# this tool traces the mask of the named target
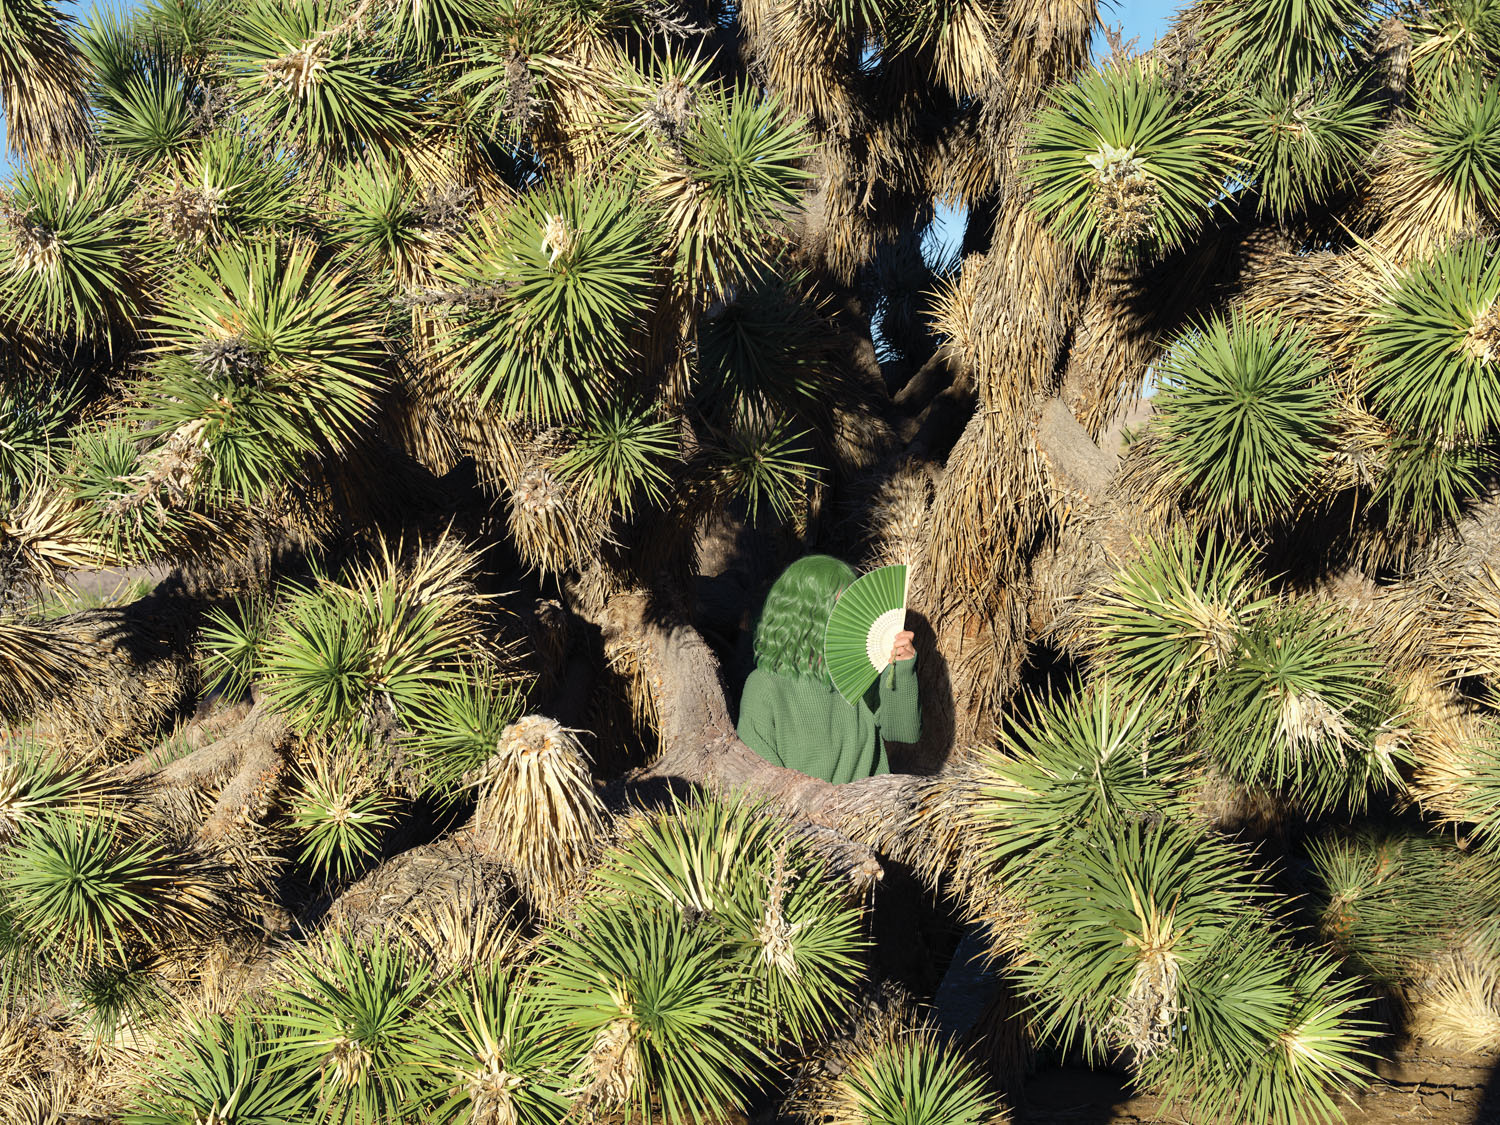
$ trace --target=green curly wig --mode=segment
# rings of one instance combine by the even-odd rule
[[[830,682],[823,664],[823,647],[826,625],[837,596],[856,579],[854,571],[842,561],[827,555],[809,555],[791,564],[775,582],[768,594],[755,628],[754,651],[756,666],[790,678]]]

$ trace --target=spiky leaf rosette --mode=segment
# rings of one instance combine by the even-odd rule
[[[256,0],[238,12],[228,48],[230,66],[239,91],[239,106],[274,147],[296,152],[318,167],[335,160],[356,159],[370,152],[398,153],[423,131],[419,112],[421,92],[399,61],[382,53],[380,40],[359,26],[366,10],[335,0]]]
[[[1395,540],[1393,553],[1400,555],[1407,544],[1422,545],[1443,528],[1454,525],[1466,508],[1482,496],[1495,464],[1490,448],[1445,440],[1440,437],[1397,433],[1392,436],[1371,498],[1384,509],[1386,527]]]
[[[507,728],[521,717],[527,695],[522,683],[484,666],[465,669],[452,681],[435,688],[405,717],[412,730],[409,746],[410,764],[418,772],[427,791],[444,800],[456,800],[480,775],[481,768],[490,759]]]
[[[1263,614],[1243,632],[1234,662],[1208,680],[1203,696],[1200,733],[1203,748],[1231,777],[1247,785],[1264,785],[1294,795],[1314,812],[1341,805],[1362,809],[1374,791],[1398,782],[1397,763],[1403,754],[1397,734],[1387,729],[1396,712],[1395,696],[1369,646],[1354,634],[1332,609],[1309,602],[1294,602]]]
[[[77,971],[101,963],[125,961],[130,948],[207,935],[223,922],[224,907],[214,886],[214,872],[189,857],[175,854],[156,840],[131,834],[104,819],[54,815],[22,828],[0,860],[0,890],[16,928],[46,956]]]
[[[1376,408],[1402,430],[1418,435],[1432,433],[1448,438],[1482,439],[1500,425],[1500,255],[1488,242],[1470,240],[1413,266],[1402,278],[1387,302],[1376,311],[1364,333],[1365,363]]]
[[[335,238],[355,264],[393,275],[400,283],[409,284],[416,275],[422,259],[433,239],[416,206],[419,194],[416,186],[397,170],[381,164],[362,163],[340,171],[332,198],[334,209],[332,224]]]
[[[755,1031],[762,1017],[742,985],[742,969],[713,928],[693,925],[673,908],[628,900],[588,904],[552,938],[537,976],[542,1003],[559,1023],[579,1036],[585,1053],[568,1079],[575,1112],[601,1114],[614,1110],[633,1110],[644,1122],[699,1123],[715,1120],[741,1104],[746,1083],[766,1059]]]
[[[1153,66],[1137,65],[1090,74],[1055,91],[1029,131],[1023,174],[1035,192],[1034,205],[1054,234],[1094,259],[1163,252],[1180,246],[1195,233],[1239,164],[1232,138],[1216,114],[1187,100],[1184,95],[1169,88]]]
[[[410,1032],[429,990],[430,966],[412,956],[403,946],[381,942],[359,943],[334,933],[293,949],[286,958],[284,982],[274,991],[268,1020],[276,1027],[277,1040],[306,1073],[317,1074],[318,1119],[336,1125],[382,1125],[400,1118],[417,1090],[410,1060]]]
[[[250,688],[265,657],[266,647],[274,628],[274,600],[269,597],[235,598],[233,613],[223,606],[214,606],[205,615],[199,638],[198,659],[206,689],[232,699],[243,698]]]
[[[413,1037],[412,1057],[427,1073],[417,1079],[425,1119],[464,1125],[558,1125],[568,1118],[569,1100],[561,1094],[579,1043],[555,1024],[535,988],[509,968],[493,965],[480,968],[470,977],[451,980],[426,1009]]]
[[[1372,145],[1379,122],[1378,107],[1356,83],[1339,86],[1318,85],[1288,95],[1260,88],[1251,92],[1243,125],[1252,141],[1244,176],[1258,187],[1258,210],[1281,223],[1308,211],[1356,175]]]
[[[182,73],[164,69],[153,69],[143,73],[129,74],[107,100],[99,125],[100,138],[108,148],[133,165],[174,165],[195,143],[201,124],[197,110],[190,99],[188,79]]]
[[[1335,962],[1323,955],[1287,948],[1269,928],[1253,920],[1230,925],[1197,947],[1202,953],[1180,974],[1181,1024],[1174,1050],[1152,1052],[1138,1068],[1140,1084],[1161,1090],[1165,1104],[1177,1107],[1188,1119],[1250,1125],[1332,1125],[1340,1120],[1351,1093],[1369,1082],[1371,1075],[1366,1064],[1377,1028],[1358,1016],[1365,1003],[1358,980],[1337,979]]]
[[[81,147],[88,132],[84,70],[80,53],[68,32],[75,19],[47,0],[7,0],[0,12],[0,101],[4,107],[6,136],[10,149],[32,161],[47,157],[57,157]]]
[[[634,404],[619,398],[587,411],[571,433],[572,447],[553,463],[562,478],[578,482],[590,492],[594,506],[630,518],[641,500],[657,508],[665,505],[672,476],[668,466],[680,459],[676,422],[660,416],[651,404]]]
[[[1410,65],[1415,85],[1426,95],[1436,97],[1458,85],[1492,76],[1500,62],[1500,3],[1495,0],[1429,0],[1407,18],[1411,39]]]
[[[700,317],[698,328],[698,376],[705,405],[716,417],[743,422],[768,422],[785,412],[814,421],[826,418],[829,404],[839,390],[838,360],[828,343],[835,333],[803,289],[801,278],[761,274]]]
[[[0,844],[26,828],[39,826],[43,821],[61,814],[117,817],[123,811],[113,805],[129,791],[123,784],[108,779],[84,765],[71,765],[63,761],[60,754],[41,743],[22,737],[13,737],[0,743]]]
[[[1348,55],[1371,20],[1370,5],[1363,0],[1198,0],[1192,12],[1200,21],[1196,30],[1215,67],[1252,81],[1258,80],[1286,92],[1305,88]]]
[[[277,632],[266,648],[263,688],[277,710],[288,717],[294,728],[306,734],[349,731],[357,726],[374,698],[375,661],[373,627],[363,607],[350,598],[309,589],[289,602]]]
[[[1087,650],[1092,662],[1127,692],[1140,698],[1185,702],[1191,699],[1204,679],[1226,666],[1232,660],[1241,630],[1267,602],[1267,581],[1258,571],[1253,548],[1212,531],[1201,537],[1180,527],[1166,537],[1146,543],[1139,557],[1118,571],[1089,610]]]
[[[209,135],[181,158],[180,169],[163,172],[154,180],[155,191],[144,201],[155,228],[173,248],[190,249],[267,234],[285,236],[301,216],[298,185],[292,163],[256,149],[246,138],[222,129]]]
[[[1053,848],[1072,846],[1076,833],[1185,813],[1183,750],[1179,739],[1163,729],[1163,716],[1145,702],[1131,702],[1102,681],[1083,691],[1031,704],[1030,713],[1006,729],[998,747],[979,752],[973,777],[981,798],[967,804],[958,816],[968,826],[974,855],[1001,880],[1008,877],[1010,865]],[[1069,825],[1069,831],[1059,835],[1058,825]]]
[[[282,1044],[270,1034],[261,1016],[243,1008],[229,1017],[216,1015],[192,1018],[184,1025],[180,1038],[147,1064],[146,1076],[136,1085],[120,1118],[124,1125],[198,1125],[209,1120],[224,1125],[280,1125],[301,1119],[312,1106],[315,1084],[313,1070],[299,1065]]]
[[[1302,330],[1276,317],[1251,318],[1237,311],[1227,318],[1218,316],[1176,340],[1160,364],[1161,391],[1155,400],[1157,449],[1166,482],[1187,501],[1215,519],[1233,525],[1267,526],[1290,516],[1308,492],[1327,455],[1335,414],[1332,388],[1324,381],[1326,365]]]
[[[0,505],[13,504],[59,468],[65,446],[65,429],[83,399],[78,386],[66,378],[48,378],[29,365],[19,365],[0,374]]]
[[[812,150],[802,126],[786,117],[777,101],[754,88],[740,87],[725,95],[700,100],[679,139],[652,154],[650,192],[661,212],[668,244],[675,247],[674,271],[679,289],[691,295],[727,296],[739,281],[769,266],[777,248],[776,230],[784,227],[809,175],[802,167]]]
[[[1027,989],[1038,997],[1037,1015],[1042,1033],[1069,1045],[1077,1036],[1089,1057],[1102,1059],[1114,1048],[1130,1050],[1137,1063],[1173,1049],[1181,1037],[1185,985],[1229,931],[1260,910],[1266,893],[1246,871],[1245,852],[1178,822],[1113,821],[1101,824],[1070,846],[1051,850],[1043,866],[1025,872],[1026,900],[1033,919],[1022,945],[1034,960],[1020,969]],[[1204,1011],[1199,1018],[1214,1020],[1216,1012]]]
[[[394,823],[395,800],[382,788],[360,753],[331,751],[320,747],[312,751],[309,762],[297,777],[297,787],[290,799],[290,821],[302,836],[301,861],[319,877],[343,880],[356,874],[379,853],[384,834]]]
[[[445,339],[446,357],[460,374],[460,383],[482,403],[497,402],[506,413],[547,422],[601,400],[605,381],[629,362],[636,350],[634,337],[648,312],[655,263],[644,211],[626,190],[572,180],[527,192],[494,223],[481,219],[445,267],[460,297]]]
[[[138,309],[131,248],[136,226],[131,173],[116,160],[92,161],[80,151],[67,158],[29,163],[19,171],[0,211],[0,301],[13,323],[66,337],[109,339],[111,332],[127,328]]]
[[[799,1098],[799,1108],[807,1120],[827,1125],[1002,1125],[1009,1119],[975,1067],[952,1044],[930,1029],[898,1030],[841,1060],[842,1070],[830,1081],[822,1081]]]
[[[768,508],[773,517],[791,519],[805,494],[805,490],[817,473],[817,466],[808,460],[807,431],[793,431],[790,421],[781,419],[767,423],[752,421],[734,426],[726,433],[715,435],[720,441],[709,451],[717,472],[719,489],[726,499],[743,502],[751,522],[756,522]]]
[[[862,946],[859,910],[848,902],[844,891],[825,876],[821,861],[799,846],[770,811],[745,801],[701,796],[688,803],[628,823],[624,838],[604,855],[594,880],[614,893],[650,902],[665,900],[687,917],[718,927],[741,959],[751,991],[766,1020],[761,1033],[766,1042],[806,1043],[827,1028],[847,1003],[860,970],[856,957]]]
[[[1458,853],[1427,834],[1365,830],[1316,840],[1307,848],[1316,885],[1307,903],[1319,932],[1335,952],[1352,962],[1363,976],[1387,983],[1410,977],[1419,964],[1437,954],[1460,926],[1459,920],[1468,913],[1467,888],[1458,869]]]
[[[209,249],[205,266],[187,264],[166,297],[155,331],[155,357],[139,414],[159,441],[188,424],[201,423],[212,488],[252,504],[299,473],[304,457],[347,450],[369,421],[385,378],[385,356],[378,305],[371,293],[340,269],[318,265],[311,247],[253,245]]]
[[[1500,211],[1500,89],[1470,84],[1449,90],[1424,106],[1390,143],[1370,188],[1368,208],[1380,222],[1375,238],[1400,262],[1439,250],[1453,240],[1482,230]]]
[[[210,525],[195,509],[206,472],[202,427],[191,423],[182,426],[162,444],[143,454],[138,434],[125,423],[115,422],[102,426],[89,426],[75,430],[63,481],[67,496],[74,502],[66,520],[56,522],[55,538],[94,543],[96,552],[106,557],[145,563],[175,554],[191,542],[193,535]]]
[[[538,905],[549,912],[562,902],[594,853],[604,826],[604,808],[593,786],[585,752],[575,734],[547,717],[531,715],[512,723],[503,733],[490,760],[480,770],[475,820],[477,835],[487,853],[506,864]]]

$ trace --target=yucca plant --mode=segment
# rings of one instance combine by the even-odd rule
[[[45,955],[76,970],[123,961],[132,948],[201,937],[223,924],[226,912],[209,870],[202,864],[144,836],[128,837],[122,828],[102,818],[50,815],[22,828],[0,859],[0,887],[15,927]]]
[[[699,1123],[713,1120],[742,1104],[746,1086],[765,1060],[756,1031],[761,1015],[740,985],[742,969],[719,937],[708,927],[696,927],[670,906],[627,901],[587,906],[552,937],[537,976],[543,1010],[581,1040],[585,1050],[569,1076],[567,1090],[575,1111],[598,1115],[621,1109],[632,1112],[646,1122]]]
[[[832,1125],[1000,1125],[1009,1119],[973,1065],[951,1044],[929,1029],[919,1029],[891,1035],[841,1060],[841,1072],[799,1100],[805,1119]]]
[[[795,431],[789,421],[781,419],[765,423],[753,421],[735,426],[719,436],[720,441],[709,451],[724,499],[742,502],[753,523],[763,516],[785,518],[791,514],[818,471],[817,465],[806,459],[812,454],[806,445],[807,431]]]
[[[1053,233],[1093,259],[1164,252],[1181,245],[1201,227],[1212,205],[1240,164],[1226,121],[1213,110],[1194,104],[1168,86],[1157,69],[1148,63],[1092,74],[1056,90],[1029,130],[1023,175],[1035,193],[1034,206]]]
[[[350,597],[324,595],[322,591],[307,589],[287,603],[278,631],[267,645],[262,684],[268,698],[300,730],[310,734],[352,731],[375,701],[375,660],[373,626],[363,606]]]
[[[395,154],[425,127],[418,110],[422,94],[415,71],[385,45],[357,32],[358,15],[345,5],[327,0],[296,0],[292,4],[258,0],[237,12],[228,46],[229,64],[244,112],[274,147],[288,149],[319,166],[356,157],[369,150]]]
[[[1160,471],[1188,504],[1200,507],[1210,518],[1230,524],[1269,525],[1290,517],[1307,496],[1327,455],[1333,419],[1333,391],[1325,380],[1326,367],[1304,332],[1277,318],[1252,318],[1236,311],[1228,317],[1215,317],[1176,340],[1161,363],[1162,392],[1155,399]]]
[[[1298,0],[1290,4],[1269,0],[1199,0],[1193,11],[1200,21],[1198,30],[1215,63],[1231,76],[1258,79],[1284,91],[1304,89],[1357,48],[1359,40],[1372,19],[1370,6],[1360,0]]]
[[[1226,666],[1233,658],[1241,631],[1268,602],[1266,581],[1257,571],[1254,551],[1215,531],[1200,536],[1180,527],[1168,536],[1145,543],[1140,556],[1117,572],[1089,610],[1088,649],[1091,660],[1120,687],[1144,700],[1161,700],[1168,707],[1192,700],[1205,678]]]
[[[1409,536],[1424,542],[1445,527],[1453,526],[1469,506],[1481,497],[1494,470],[1494,457],[1489,448],[1427,435],[1394,434],[1371,497],[1384,510],[1386,527],[1399,536]]]
[[[1429,0],[1411,18],[1411,72],[1420,90],[1437,98],[1455,87],[1491,74],[1500,59],[1500,6],[1493,0]]]
[[[411,1031],[429,989],[430,968],[407,953],[404,947],[375,942],[357,943],[335,933],[293,949],[286,960],[284,982],[274,991],[267,1019],[274,1031],[274,1043],[287,1054],[292,1063],[315,1084],[318,1119],[343,1125],[381,1125],[402,1115],[417,1091],[410,1050]]]
[[[78,386],[66,380],[45,379],[25,369],[0,375],[0,504],[13,504],[60,468],[67,426],[84,397]]]
[[[92,1046],[99,1047],[139,1041],[145,1031],[158,1022],[171,1006],[170,986],[160,975],[159,966],[148,952],[140,951],[126,961],[95,963],[71,978],[60,988]]]
[[[38,741],[22,737],[14,737],[0,743],[0,844],[27,827],[35,827],[51,817],[68,814],[80,816],[121,816],[124,810],[118,807],[129,792],[127,786],[111,780],[85,765],[67,763],[57,751]]]
[[[164,1044],[162,1052],[149,1063],[145,1078],[135,1087],[120,1118],[124,1125],[199,1125],[207,1120],[229,1125],[281,1125],[302,1119],[314,1101],[317,1069],[302,1065],[270,1031],[262,1015],[243,1008],[231,1016],[213,1015],[188,1019],[175,1041]]]
[[[644,323],[655,267],[655,252],[645,214],[626,189],[571,180],[527,193],[494,222],[481,218],[444,268],[457,293],[444,348],[447,359],[461,374],[461,385],[483,404],[494,401],[506,412],[536,421],[551,421],[602,400],[606,377],[628,363],[637,349],[636,336]]]
[[[1340,805],[1361,809],[1375,792],[1399,781],[1398,763],[1404,758],[1394,695],[1368,645],[1329,609],[1307,602],[1294,602],[1262,614],[1242,635],[1233,663],[1211,678],[1204,689],[1200,735],[1202,749],[1232,777],[1246,784],[1270,786],[1318,812]]]
[[[319,747],[312,750],[309,763],[298,773],[297,787],[290,799],[290,822],[303,838],[299,859],[321,879],[343,880],[354,876],[379,854],[384,834],[395,821],[396,802],[372,773],[369,762],[354,748]]]
[[[769,265],[777,248],[776,229],[785,224],[808,176],[803,167],[810,150],[799,124],[788,120],[775,99],[747,86],[720,97],[699,99],[686,124],[668,146],[678,159],[654,158],[649,190],[660,210],[668,244],[675,248],[673,266],[677,285],[689,294],[725,297],[740,282]]]
[[[1075,847],[1079,837],[1093,831],[1115,831],[1125,824],[1181,816],[1187,811],[1184,793],[1188,765],[1182,740],[1165,726],[1165,717],[1147,698],[1131,701],[1102,681],[1079,692],[1047,701],[1031,700],[1030,712],[1008,727],[998,747],[981,751],[975,763],[974,782],[982,798],[960,812],[976,857],[1002,881],[1008,877],[1011,865],[1029,861],[1050,851]]]
[[[137,222],[130,171],[116,160],[91,161],[81,153],[28,164],[14,179],[0,215],[0,294],[12,321],[66,337],[107,340],[130,325],[138,311],[139,297],[133,241]]]
[[[1500,423],[1500,384],[1492,370],[1500,359],[1500,312],[1494,307],[1500,296],[1500,258],[1485,241],[1469,241],[1433,256],[1407,271],[1387,303],[1378,308],[1364,333],[1369,384],[1376,409],[1403,430],[1419,434],[1434,433],[1444,438],[1482,439]]]
[[[1321,838],[1309,845],[1308,853],[1316,883],[1308,904],[1320,934],[1335,952],[1355,963],[1366,978],[1391,983],[1410,976],[1421,962],[1434,956],[1461,925],[1460,920],[1470,913],[1466,886],[1458,869],[1459,854],[1423,833],[1364,831]]]
[[[153,439],[162,444],[189,426],[199,427],[206,458],[201,471],[214,490],[253,503],[295,475],[306,457],[348,449],[371,419],[385,378],[385,355],[379,315],[370,295],[339,269],[320,266],[310,246],[253,245],[208,249],[205,265],[187,264],[178,274],[156,325],[154,371],[138,414]]]
[[[824,874],[821,862],[801,847],[771,812],[746,801],[701,797],[683,806],[674,806],[627,828],[624,838],[604,855],[594,881],[610,891],[652,904],[665,900],[686,917],[718,928],[742,960],[752,999],[766,1014],[762,1033],[768,1044],[809,1042],[830,1025],[849,998],[860,971],[857,956],[861,949],[860,913]]]
[[[212,607],[205,616],[199,639],[198,660],[207,689],[233,699],[242,698],[250,689],[266,657],[266,649],[275,625],[274,615],[275,603],[271,597],[235,598],[233,612],[221,606]]]
[[[177,167],[157,175],[154,192],[146,200],[147,211],[167,242],[174,248],[194,250],[221,242],[240,240],[263,234],[284,236],[307,217],[301,205],[294,166],[290,161],[265,153],[238,134],[221,128],[209,134],[180,156]]]
[[[1282,223],[1315,207],[1332,192],[1347,185],[1360,174],[1364,158],[1375,138],[1379,120],[1378,107],[1358,85],[1330,86],[1322,83],[1290,93],[1278,92],[1274,87],[1253,89],[1242,121],[1252,143],[1244,175],[1258,193],[1258,208]]]
[[[63,689],[83,672],[83,652],[69,637],[60,637],[52,630],[0,614],[0,716],[19,716],[31,713],[41,701]]]
[[[596,503],[629,519],[642,501],[654,507],[664,507],[667,497],[664,488],[673,480],[668,466],[680,457],[673,421],[660,416],[651,405],[633,404],[617,399],[586,411],[572,435],[573,446],[554,463],[562,477],[584,483]]]
[[[428,1073],[419,1079],[418,1103],[429,1118],[465,1125],[561,1125],[569,1116],[571,1100],[562,1094],[580,1044],[552,1022],[534,984],[510,969],[494,965],[480,968],[471,977],[451,980],[432,1002],[413,1031],[412,1058]]]
[[[362,164],[340,171],[333,199],[333,226],[337,240],[356,263],[378,272],[387,272],[403,283],[409,283],[415,276],[424,255],[434,241],[418,209],[418,189],[396,169],[379,165]]]

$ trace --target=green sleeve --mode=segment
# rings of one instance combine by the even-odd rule
[[[767,674],[757,669],[747,679],[742,695],[736,733],[744,743],[765,759],[779,766],[786,764],[778,752],[775,729],[775,684]]]
[[[920,739],[921,723],[918,682],[915,669],[916,658],[894,662],[890,670],[881,673],[879,680],[879,706],[876,716],[882,739],[906,743],[915,743]]]

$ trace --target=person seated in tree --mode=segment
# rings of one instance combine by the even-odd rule
[[[744,685],[737,727],[739,738],[766,760],[837,784],[890,772],[885,741],[916,742],[920,734],[920,712],[912,632],[898,632],[891,655],[893,669],[882,673],[859,703],[851,706],[837,691],[823,664],[824,631],[834,603],[857,576],[847,564],[828,555],[809,555],[791,564],[772,586],[754,630],[755,667]]]

